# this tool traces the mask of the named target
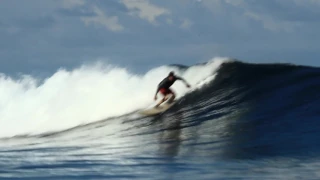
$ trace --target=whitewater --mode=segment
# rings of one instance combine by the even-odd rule
[[[206,63],[201,65],[197,65],[187,69],[171,66],[163,66],[152,69],[144,74],[134,74],[124,68],[114,66],[98,62],[92,65],[85,65],[70,71],[60,69],[50,77],[43,79],[24,75],[17,79],[13,79],[2,74],[0,77],[0,137],[8,137],[26,135],[34,135],[44,133],[60,131],[112,117],[126,114],[149,106],[153,104],[153,99],[158,83],[171,71],[184,78],[193,86],[193,89],[199,88],[206,82],[213,79],[216,71],[223,62],[228,61],[227,58],[215,58]],[[190,91],[181,83],[177,82],[173,87],[177,94],[178,99]]]

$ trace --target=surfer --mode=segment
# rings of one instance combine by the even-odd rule
[[[161,105],[161,104],[167,100],[170,95],[171,95],[170,102],[172,102],[175,98],[175,94],[170,88],[174,83],[177,80],[181,80],[185,83],[186,87],[190,88],[190,85],[182,78],[175,75],[173,71],[171,71],[168,76],[159,83],[154,99],[157,100],[157,95],[159,91],[160,91],[163,96],[164,96],[162,100],[154,107],[157,107]]]

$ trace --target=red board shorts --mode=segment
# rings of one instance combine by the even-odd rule
[[[165,96],[169,94],[173,94],[173,92],[169,89],[163,88],[162,87],[159,91]]]

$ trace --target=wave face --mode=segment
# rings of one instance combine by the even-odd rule
[[[33,78],[27,77],[18,81],[2,77],[1,82],[1,133],[2,137],[26,134],[39,134],[35,136],[24,136],[17,138],[0,138],[0,166],[3,177],[38,179],[105,179],[110,178],[131,179],[249,179],[295,179],[302,176],[307,179],[319,178],[320,136],[320,110],[320,69],[316,68],[283,64],[249,64],[223,59],[216,59],[207,63],[188,67],[176,65],[155,68],[143,75],[134,75],[123,69],[111,67],[83,67],[70,72],[61,70],[40,84]],[[157,84],[171,69],[187,79],[193,86],[192,90],[186,89],[182,83],[176,83],[173,88],[179,95],[179,101],[166,112],[158,116],[146,117],[137,115],[135,110],[148,106],[153,103],[152,99]]]
[[[197,123],[204,121],[217,121],[217,116],[224,118],[223,123],[228,125],[224,132],[228,132],[228,144],[224,153],[225,156],[231,158],[249,158],[275,156],[293,156],[298,157],[300,156],[319,155],[320,151],[320,133],[319,129],[320,125],[320,113],[319,109],[320,101],[320,69],[316,68],[282,64],[249,64],[238,62],[226,63],[222,65],[214,82],[199,95],[208,100],[203,101],[198,97],[194,97],[200,100],[192,103],[199,104],[206,103],[204,112],[198,112],[193,116],[202,116],[207,115]]]

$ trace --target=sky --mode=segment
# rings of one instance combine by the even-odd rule
[[[30,0],[26,1],[16,0],[0,0],[0,73],[11,74],[17,73],[30,74],[53,72],[60,68],[74,68],[82,65],[99,61],[123,67],[137,71],[144,71],[157,66],[169,64],[179,64],[190,65],[207,61],[215,57],[228,57],[251,63],[289,63],[316,66],[320,66],[320,15],[320,0],[160,0]]]

